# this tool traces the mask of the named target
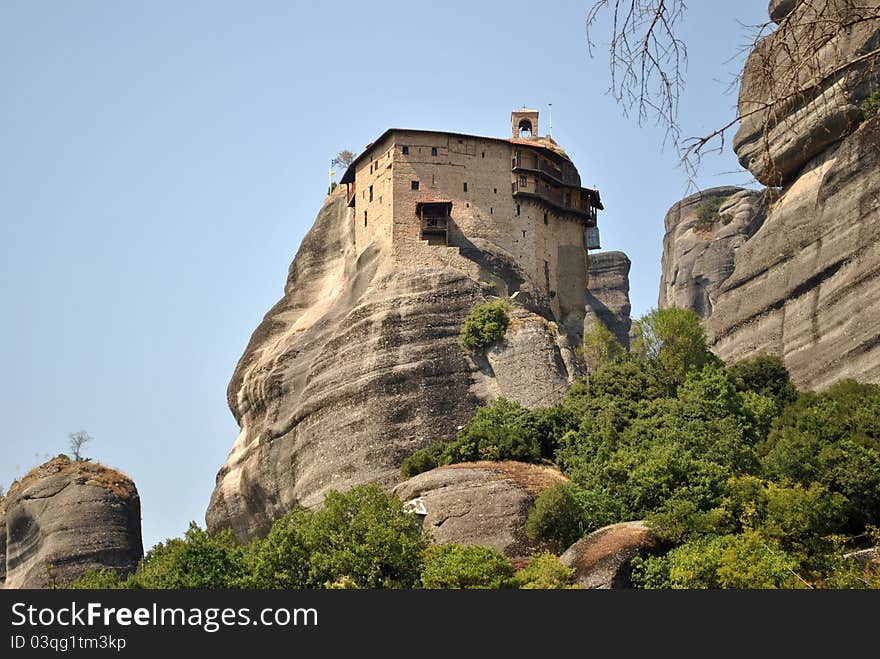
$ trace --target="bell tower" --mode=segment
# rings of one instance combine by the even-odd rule
[[[514,139],[521,138],[534,138],[539,136],[538,129],[538,120],[539,112],[535,110],[523,108],[523,109],[513,111],[511,114],[511,123],[512,135]]]

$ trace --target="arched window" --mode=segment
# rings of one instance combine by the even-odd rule
[[[532,124],[530,120],[523,118],[518,125],[519,135],[521,138],[526,137],[533,137],[533,128]]]

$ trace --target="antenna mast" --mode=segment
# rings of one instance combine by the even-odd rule
[[[548,133],[548,137],[552,136],[552,103],[549,103],[549,116]]]

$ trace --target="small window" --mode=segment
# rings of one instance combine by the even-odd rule
[[[414,190],[419,190],[419,182],[418,180],[414,180],[412,181],[411,182],[411,189]]]
[[[369,171],[371,175],[373,172],[373,166],[371,162],[370,166],[370,170]]]
[[[379,204],[381,205],[383,201],[383,198],[380,194],[379,200]]]
[[[468,192],[468,184],[467,182],[463,182],[463,192]]]
[[[498,192],[497,188],[494,188],[494,194],[497,194]]]
[[[521,208],[519,204],[517,204],[516,209],[516,213],[518,217],[521,213]]]
[[[547,225],[549,224],[548,219],[548,214],[545,212],[544,211],[543,218],[543,222],[546,226]]]
[[[522,234],[523,238],[527,237],[526,236],[526,231],[524,230],[523,229]]]
[[[373,187],[371,184],[369,187],[369,201],[372,202],[374,198],[374,194]]]
[[[367,216],[367,212],[366,209],[363,213],[363,219],[364,227],[368,226],[367,225],[368,220]]]
[[[405,155],[409,155],[409,146],[404,145],[403,147],[402,145],[402,154]]]
[[[437,147],[432,147],[431,150],[431,156],[436,156],[438,155],[438,151]]]
[[[519,183],[520,187],[527,187],[528,183],[528,180],[526,176],[520,176]]]
[[[485,158],[485,151],[483,151],[481,155],[482,158]]]
[[[490,214],[494,214],[494,208],[492,207],[490,207]]]

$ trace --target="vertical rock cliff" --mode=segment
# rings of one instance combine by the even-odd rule
[[[766,217],[766,193],[735,187],[716,187],[690,196],[674,205],[666,214],[658,307],[663,308],[672,306],[692,308],[705,318],[710,317],[717,301],[718,291],[734,270],[734,258],[737,252],[763,223]]]
[[[327,491],[373,482],[389,488],[399,481],[399,463],[415,450],[454,437],[457,428],[468,421],[477,406],[504,394],[529,406],[556,401],[575,374],[569,341],[544,310],[514,303],[506,341],[491,348],[484,357],[472,358],[459,346],[459,333],[470,310],[496,290],[490,283],[518,269],[485,244],[467,260],[456,248],[417,246],[435,259],[435,265],[407,266],[392,258],[381,240],[355,250],[353,224],[344,194],[329,196],[290,267],[285,293],[256,329],[233,375],[228,390],[228,403],[242,430],[218,476],[206,517],[209,529],[231,528],[242,540],[264,534],[274,520],[296,505],[319,505]]]
[[[134,570],[143,554],[139,497],[134,483],[124,474],[104,466],[86,461],[72,461],[65,456],[59,456],[33,470],[20,480],[13,483],[0,507],[5,528],[3,549],[6,588],[44,588],[67,584],[91,570],[113,569],[124,575]]]
[[[763,184],[782,187],[773,191],[766,213],[757,206],[746,230],[736,237],[706,232],[701,248],[692,228],[678,229],[676,217],[689,222],[687,208],[695,203],[692,197],[676,205],[668,214],[660,298],[660,306],[691,306],[704,316],[712,348],[725,360],[739,360],[765,351],[782,356],[798,386],[821,389],[844,377],[880,382],[880,312],[873,303],[880,289],[880,119],[866,120],[860,105],[879,88],[880,0],[810,0],[800,3],[772,2],[770,9],[780,28],[760,42],[749,58],[744,71],[739,110],[744,117],[733,144],[740,161]],[[720,267],[698,267],[694,252],[720,255]]]
[[[585,332],[590,328],[595,319],[604,324],[624,347],[629,348],[631,323],[631,306],[629,296],[629,276],[631,261],[622,251],[592,253],[589,258],[588,287],[586,295],[586,315],[584,323]]]

